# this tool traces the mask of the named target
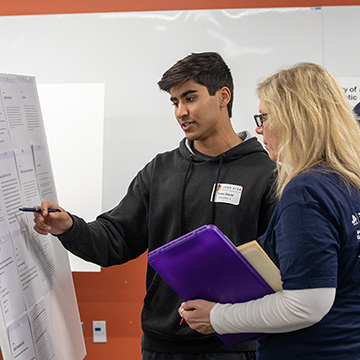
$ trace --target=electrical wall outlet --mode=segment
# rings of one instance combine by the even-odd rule
[[[106,321],[93,321],[93,342],[96,343],[105,343],[107,342],[106,325]]]

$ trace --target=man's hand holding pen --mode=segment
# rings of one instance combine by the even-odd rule
[[[69,214],[62,208],[53,202],[42,202],[40,209],[40,212],[34,212],[34,228],[39,234],[46,235],[50,233],[54,235],[60,235],[72,227],[73,221]],[[50,209],[58,209],[61,211],[50,211]]]
[[[190,300],[182,303],[178,310],[179,314],[181,317],[180,326],[185,320],[189,327],[205,335],[210,334],[215,332],[210,322],[210,312],[216,303],[203,300]]]

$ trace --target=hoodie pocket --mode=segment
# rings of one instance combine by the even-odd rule
[[[168,338],[179,337],[180,333],[187,336],[190,332],[194,332],[187,326],[179,327],[179,323],[181,319],[178,313],[178,309],[183,300],[174,292],[160,276],[160,275],[156,273],[147,293],[144,299],[144,305],[142,313],[142,326],[143,330],[157,334],[164,338]]]

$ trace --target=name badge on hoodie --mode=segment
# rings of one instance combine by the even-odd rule
[[[212,202],[217,202],[226,203],[234,205],[239,205],[242,193],[243,187],[239,185],[225,184],[218,183],[217,185],[216,192],[215,189],[216,184],[214,184],[210,200]],[[214,194],[215,191],[215,196]]]

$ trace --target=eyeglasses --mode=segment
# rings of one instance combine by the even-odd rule
[[[267,120],[267,118],[268,114],[266,113],[262,113],[264,114],[260,114],[254,115],[255,122],[258,127],[260,127],[264,124],[262,123]]]

